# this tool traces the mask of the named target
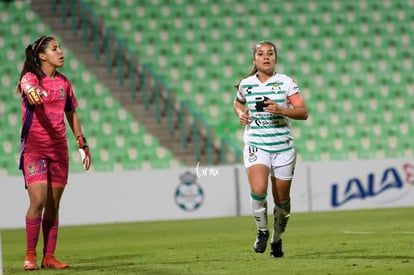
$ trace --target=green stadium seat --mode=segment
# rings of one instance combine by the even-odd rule
[[[360,126],[376,133],[388,134],[393,121],[398,121],[404,128],[412,118],[400,115],[405,110],[412,108],[414,94],[403,93],[413,89],[413,81],[406,80],[410,71],[412,51],[410,47],[413,41],[407,26],[409,5],[407,1],[399,0],[390,2],[360,1],[341,2],[293,1],[277,7],[264,3],[229,1],[225,6],[217,2],[213,3],[178,1],[176,5],[167,5],[161,1],[152,1],[145,5],[136,1],[106,1],[102,3],[88,0],[107,25],[116,28],[118,35],[124,38],[140,56],[142,62],[151,64],[155,72],[159,72],[167,83],[177,94],[178,98],[189,100],[215,129],[219,136],[230,136],[235,140],[239,140],[239,131],[216,120],[233,121],[237,125],[237,118],[232,113],[232,102],[235,92],[233,84],[248,72],[251,65],[248,43],[263,39],[277,40],[280,57],[279,70],[296,78],[307,101],[313,123],[294,122],[302,137],[295,141],[303,160],[311,160],[388,157],[413,154],[406,142],[400,142],[401,137],[409,134],[411,130],[405,129],[406,134],[391,135],[397,141],[383,142],[377,136],[359,132]],[[304,134],[321,122],[327,137],[314,136],[343,146],[322,146],[313,140],[304,139]],[[362,138],[369,146],[357,152],[357,145],[348,140]],[[241,15],[259,10],[264,14],[247,18]],[[100,105],[88,97],[88,110]],[[129,23],[133,32],[122,32]],[[117,6],[118,12],[112,15],[112,4]],[[144,167],[156,165],[148,159]],[[146,47],[136,47],[136,43],[149,45]],[[266,26],[275,26],[275,29],[266,30]],[[383,77],[389,72],[392,79]],[[336,132],[336,128],[343,129],[343,133]],[[262,31],[257,31],[258,25]]]
[[[79,114],[84,126],[84,131],[94,158],[93,169],[97,171],[111,171],[118,168],[120,159],[125,157],[125,152],[129,152],[130,139],[135,139],[137,148],[147,146],[141,145],[142,136],[146,129],[138,124],[131,115],[122,108],[119,103],[111,97],[109,91],[98,83],[97,79],[85,69],[82,63],[73,56],[69,49],[65,49],[66,65],[61,71],[70,78],[77,96],[80,110]],[[15,50],[30,42],[36,37],[44,33],[50,33],[48,27],[42,23],[36,14],[31,11],[29,5],[23,1],[16,1],[5,8],[1,2],[1,20],[0,35],[0,47],[3,47],[7,60],[2,67],[0,86],[3,91],[10,91],[1,94],[0,115],[6,119],[0,121],[0,128],[3,129],[1,137],[5,138],[15,134],[13,139],[0,140],[0,153],[9,161],[1,160],[0,167],[9,174],[15,174],[19,172],[15,170],[19,149],[19,132],[16,132],[16,127],[20,128],[20,100],[18,96],[13,95],[14,86],[17,81],[14,77],[14,71],[20,71],[21,63],[24,57],[24,52]],[[71,164],[69,169],[73,172],[81,172],[82,168],[73,135],[68,127],[67,137],[69,141]],[[176,162],[168,150],[161,149],[159,158],[172,159],[171,163]],[[125,169],[141,169],[140,159],[137,158],[132,164],[127,164]],[[156,146],[160,146],[158,142],[154,140],[152,152],[157,152]],[[125,6],[133,2],[130,1],[120,1],[118,5]],[[14,126],[11,133],[6,133],[4,129],[9,129],[10,125]],[[110,5],[113,1],[103,1],[103,5]],[[26,20],[20,20],[23,13]]]

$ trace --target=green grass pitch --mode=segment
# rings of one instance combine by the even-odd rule
[[[60,228],[58,245],[56,254],[59,259],[72,265],[69,269],[57,271],[53,270],[41,270],[32,272],[37,274],[269,274],[414,274],[414,208],[393,208],[385,209],[304,213],[293,213],[283,238],[284,243],[285,257],[280,259],[269,258],[269,246],[265,254],[255,254],[252,247],[256,233],[256,228],[252,217],[248,216],[213,219],[126,223],[85,226],[64,226]],[[28,274],[22,270],[25,247],[25,234],[23,229],[14,229],[1,231],[4,274]],[[42,239],[39,239],[38,254],[40,254]],[[273,222],[273,217],[269,215],[269,221]]]

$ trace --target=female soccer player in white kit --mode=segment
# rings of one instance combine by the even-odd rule
[[[251,192],[251,206],[258,229],[258,234],[253,248],[258,253],[263,253],[266,249],[269,233],[267,217],[267,195],[269,174],[272,184],[272,193],[274,201],[274,226],[272,234],[270,256],[278,258],[284,256],[281,235],[285,230],[290,214],[290,189],[296,161],[296,153],[290,130],[290,119],[304,120],[308,118],[307,108],[296,83],[289,77],[274,70],[277,62],[277,51],[275,45],[268,41],[262,41],[255,44],[253,48],[253,68],[247,77],[243,79],[236,85],[237,93],[234,102],[234,109],[240,120],[240,124],[245,125],[244,142],[244,162]]]

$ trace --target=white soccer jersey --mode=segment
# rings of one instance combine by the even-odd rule
[[[276,153],[286,151],[293,148],[293,140],[290,131],[290,120],[288,117],[277,115],[264,111],[264,101],[269,99],[284,107],[289,107],[290,103],[288,97],[300,91],[297,85],[290,77],[278,73],[263,83],[254,75],[246,78],[241,81],[239,87],[236,97],[242,103],[247,103],[250,117],[252,121],[246,126],[244,134],[244,142],[249,145],[256,147],[271,153]]]

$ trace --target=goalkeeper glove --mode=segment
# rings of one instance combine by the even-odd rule
[[[85,171],[89,170],[91,162],[91,157],[89,149],[89,146],[87,145],[86,138],[82,135],[78,136],[77,136],[76,140],[77,140],[79,150],[78,148],[78,150],[81,156],[81,159],[83,167]]]
[[[29,104],[34,105],[38,105],[43,103],[43,99],[40,97],[43,96],[47,97],[47,93],[38,88],[34,87],[32,87],[27,91],[25,93],[27,98],[29,102]]]

